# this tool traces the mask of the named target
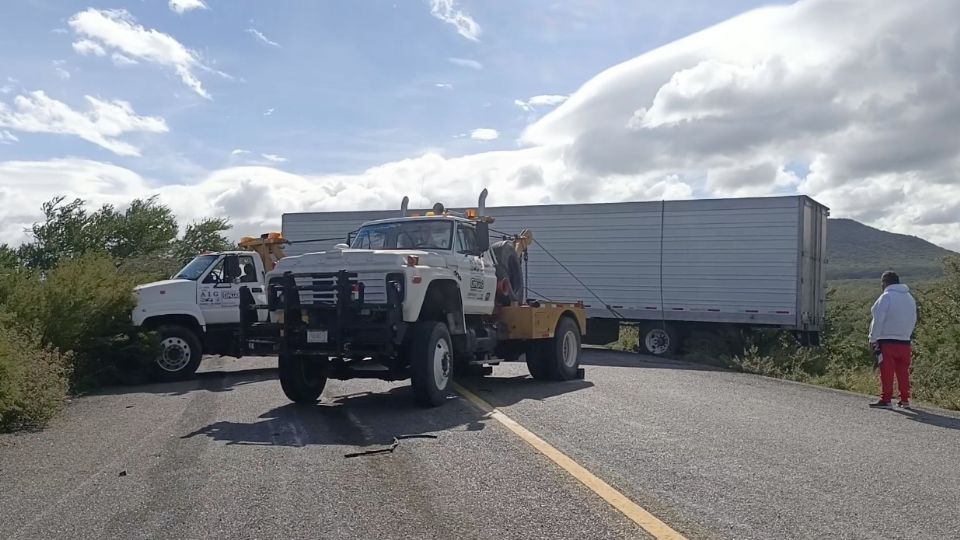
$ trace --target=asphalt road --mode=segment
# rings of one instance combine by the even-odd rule
[[[272,358],[245,360],[207,359],[195,381],[113,389],[76,400],[50,428],[39,433],[0,436],[0,538],[210,538],[644,538],[640,528],[511,432],[459,397],[432,411],[414,408],[406,384],[374,381],[330,381],[320,405],[301,408],[288,403],[279,388]],[[689,538],[959,538],[960,526],[960,416],[930,408],[911,413],[868,410],[866,397],[689,365],[603,351],[585,353],[586,381],[543,383],[530,380],[522,363],[499,366],[491,377],[466,381],[465,386]],[[349,458],[344,454],[382,448],[402,434],[434,434],[436,439],[403,439],[394,452]]]

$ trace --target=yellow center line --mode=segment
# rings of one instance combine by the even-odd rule
[[[454,389],[474,405],[518,436],[539,452],[551,460],[656,539],[685,540],[685,537],[662,521],[566,455],[470,391],[453,382]]]

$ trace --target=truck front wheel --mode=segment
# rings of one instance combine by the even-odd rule
[[[450,388],[453,366],[453,353],[452,344],[448,329],[443,323],[432,321],[419,322],[414,328],[413,338],[408,351],[411,374],[411,382],[415,400],[420,406],[431,407],[441,405],[446,399]]]
[[[153,365],[153,372],[154,378],[165,381],[183,380],[193,375],[199,366],[202,358],[202,350],[200,340],[192,330],[178,325],[162,325],[156,329],[160,340],[160,353]]]
[[[279,377],[283,392],[290,400],[296,403],[315,403],[321,394],[325,386],[327,378],[318,362],[305,355],[287,354],[281,354],[278,359]]]

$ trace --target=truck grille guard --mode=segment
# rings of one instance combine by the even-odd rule
[[[274,343],[281,353],[292,352],[335,356],[358,355],[366,353],[373,355],[393,355],[396,345],[402,341],[403,326],[402,321],[403,277],[398,274],[389,274],[384,278],[386,282],[386,303],[365,303],[365,286],[356,272],[340,271],[336,272],[316,273],[297,273],[287,272],[270,280],[266,289],[267,304],[256,304],[251,293],[243,287],[240,294],[241,336],[245,344]],[[258,322],[257,311],[261,309],[283,312],[283,322]],[[320,344],[307,343],[306,334],[308,329],[327,330],[328,342]],[[304,301],[300,292],[311,292],[312,301]]]

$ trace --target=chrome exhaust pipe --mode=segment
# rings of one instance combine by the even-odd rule
[[[484,188],[481,193],[479,197],[478,206],[478,216],[483,217],[485,216],[485,203],[488,193],[488,189]]]

